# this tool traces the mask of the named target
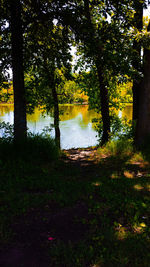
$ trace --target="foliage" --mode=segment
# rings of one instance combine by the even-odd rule
[[[12,142],[13,137],[13,133],[14,129],[13,125],[12,125],[9,123],[1,122],[0,125],[1,135],[1,139],[6,140]]]
[[[14,101],[13,93],[13,89],[12,82],[6,82],[4,83],[3,81],[3,87],[1,88],[0,95],[0,102],[9,103],[13,103]]]
[[[135,17],[136,3],[133,1],[128,2],[114,1],[100,1],[94,2],[90,1],[72,1],[72,3],[67,1],[44,1],[21,1],[22,7],[22,13],[24,48],[24,63],[26,91],[27,107],[28,112],[32,112],[35,106],[44,104],[48,112],[54,107],[54,101],[51,93],[53,72],[55,72],[55,83],[60,103],[72,102],[77,101],[82,102],[83,98],[87,100],[83,92],[88,95],[90,107],[95,109],[100,113],[101,108],[100,101],[100,91],[96,63],[98,61],[103,74],[105,87],[109,92],[109,106],[118,109],[122,108],[122,102],[131,101],[131,93],[126,92],[125,87],[131,86],[131,79],[141,74],[133,68],[133,59],[136,55],[133,46],[135,40],[139,43],[144,43],[144,38],[148,41],[147,25],[146,21],[142,32],[137,31],[135,24]],[[10,25],[7,21],[10,21],[10,12],[9,1],[6,0],[2,2],[1,18],[2,17],[0,34],[1,48],[1,59],[3,63],[3,70],[7,70],[11,66]],[[71,76],[71,63],[70,47],[73,42],[77,45],[80,58],[77,64],[81,71],[87,67],[91,68],[89,72],[85,72],[79,73],[82,98],[80,92],[78,85]],[[90,22],[86,15],[87,10],[85,8],[87,2],[90,4]]]
[[[79,86],[84,93],[88,96],[88,102],[90,109],[96,109],[94,110],[99,111],[100,109],[100,98],[99,87],[98,78],[96,73],[96,69],[93,67],[94,68],[89,71],[83,71],[79,73],[77,77],[77,81],[79,85]]]
[[[80,103],[87,102],[87,97],[80,87],[79,86],[76,81],[77,80],[66,80],[62,87],[61,85],[58,87],[58,91],[59,103],[63,104],[64,103]]]
[[[57,150],[53,140],[50,136],[49,133],[50,129],[43,129],[43,133],[41,135],[37,134],[36,135],[29,132],[28,131],[28,136],[27,141],[23,141],[16,144],[13,143],[13,125],[3,122],[0,125],[1,134],[0,141],[1,150],[0,155],[1,159],[4,158],[7,160],[7,156],[9,158],[14,157],[14,158],[19,156],[20,153],[20,158],[25,157],[23,156],[27,157],[26,159],[30,160],[38,158],[41,158],[41,160],[47,159],[51,160],[52,159],[57,158],[58,154],[58,150]]]
[[[21,17],[23,24],[24,52],[24,70],[26,74],[25,80],[27,92],[26,95],[28,106],[28,111],[32,112],[35,106],[43,103],[48,111],[55,105],[51,93],[53,68],[55,68],[55,81],[59,97],[59,101],[62,103],[77,101],[82,101],[77,83],[70,78],[71,67],[70,62],[71,62],[70,47],[73,42],[78,48],[77,54],[81,57],[77,64],[81,71],[87,67],[90,68],[89,73],[80,73],[81,87],[84,88],[89,97],[89,101],[91,108],[96,108],[99,113],[101,109],[100,102],[100,90],[96,67],[96,62],[98,61],[104,77],[105,88],[109,90],[109,104],[115,108],[120,109],[120,103],[126,101],[131,101],[130,94],[126,94],[124,88],[131,84],[131,79],[143,75],[133,67],[133,59],[138,57],[133,46],[135,41],[145,46],[149,46],[149,34],[147,30],[148,22],[145,18],[143,31],[141,32],[136,29],[136,17],[135,10],[139,4],[147,5],[145,1],[139,3],[123,1],[77,1],[43,1],[21,1],[22,8]],[[1,69],[2,82],[4,77],[8,79],[7,74],[7,70],[11,66],[10,23],[10,5],[11,1],[3,0],[1,3],[1,13],[0,34],[2,71]],[[85,5],[89,2],[91,21],[88,21]],[[137,58],[139,62],[142,60]]]
[[[114,111],[113,109],[112,113],[113,115],[111,117],[111,128],[110,139],[114,140],[120,138],[126,138],[132,139],[134,135],[134,125],[133,125],[131,120],[127,119],[126,117],[124,118],[119,118],[118,114],[116,114],[116,110]],[[97,118],[96,120],[96,118],[92,120],[95,124],[95,128],[98,133],[99,138],[99,142],[101,142],[101,138],[103,129],[101,117],[99,119]]]
[[[47,111],[50,111],[55,104],[55,100],[53,98],[53,88],[55,88],[56,92],[61,95],[65,95],[65,91],[63,91],[65,81],[70,77],[71,77],[70,73],[71,69],[70,60],[71,60],[69,44],[70,41],[68,31],[64,28],[58,23],[55,25],[53,21],[47,21],[42,24],[38,24],[35,32],[34,25],[31,25],[30,33],[26,37],[26,41],[28,45],[29,56],[31,57],[27,66],[25,81],[26,86],[27,90],[27,96],[28,108],[31,112],[35,106],[39,105],[44,105]],[[35,41],[36,45],[32,46]]]
[[[120,111],[123,107],[124,109],[124,104],[132,102],[132,82],[128,76],[126,75],[122,77],[118,76],[117,78],[110,75],[108,86],[109,90],[109,104],[110,108],[114,108]],[[96,73],[96,69],[93,67],[90,71],[86,71],[80,72],[80,73],[77,77],[77,81],[79,85],[80,88],[88,95],[89,99],[89,105],[91,109],[94,109],[99,112],[100,108],[100,94],[99,89],[98,78]]]
[[[133,141],[130,139],[125,138],[127,137],[121,137],[119,138],[114,140],[110,140],[104,147],[100,148],[99,147],[98,153],[103,154],[105,154],[111,156],[117,156],[121,158],[126,155],[127,156],[132,155],[133,151]]]
[[[131,121],[121,118],[118,117],[118,110],[122,110],[126,105],[126,104],[131,102],[132,100],[132,83],[127,76],[116,79],[110,78],[109,83],[109,104],[111,119],[111,131],[110,136],[115,138],[116,137],[121,135],[125,135],[129,137],[129,138],[133,137],[133,130]],[[96,74],[96,70],[92,69],[94,70],[92,70],[88,72],[83,72],[79,74],[77,80],[79,84],[79,85],[82,89],[88,96],[89,108],[94,110],[98,113],[101,108],[100,99],[100,95],[98,82],[98,78]],[[93,121],[96,125],[96,129],[98,133],[100,140],[101,140],[103,132],[103,125],[101,115],[99,119],[93,119]]]
[[[53,101],[52,94],[50,86],[47,82],[43,80],[43,76],[41,79],[39,76],[40,75],[32,70],[30,72],[26,73],[25,78],[25,83],[27,92],[28,112],[33,112],[34,108],[35,107],[41,105],[48,111],[53,109]],[[58,98],[60,104],[69,103],[80,103],[87,102],[88,98],[80,87],[77,81],[77,75],[69,74],[69,78],[68,75],[68,71],[64,66],[60,69],[56,68],[55,71],[55,79],[56,87]]]

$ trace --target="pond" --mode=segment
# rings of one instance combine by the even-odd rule
[[[97,113],[92,110],[88,110],[88,105],[61,105],[60,108],[62,114],[60,116],[60,120],[61,142],[61,148],[64,149],[83,147],[94,146],[98,144],[98,140],[97,133],[94,127],[94,123],[92,123],[92,119],[98,117]],[[52,116],[46,114],[42,115],[42,111],[40,109],[36,108],[33,114],[27,116],[27,122],[29,130],[34,133],[41,133],[44,127],[48,127],[53,124],[53,120]],[[0,104],[0,122],[4,121],[13,124],[13,105],[6,105]],[[132,106],[127,106],[123,111],[119,113],[119,116],[126,116],[131,119],[132,113]],[[51,136],[54,137],[54,129],[52,128],[51,132]]]

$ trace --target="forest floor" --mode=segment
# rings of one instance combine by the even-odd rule
[[[13,191],[9,192],[9,198],[3,195],[7,192],[1,192],[4,208],[3,215],[7,212],[6,229],[1,229],[3,242],[1,242],[0,257],[0,266],[5,267],[47,267],[51,266],[66,267],[90,267],[113,266],[135,266],[148,267],[150,262],[150,204],[150,164],[140,156],[128,155],[111,155],[103,153],[99,153],[96,148],[88,148],[86,149],[72,149],[64,151],[59,161],[47,162],[42,163],[32,169],[32,177],[26,181],[29,175],[28,170],[21,169],[19,173],[25,177],[24,185],[16,189],[13,186]]]

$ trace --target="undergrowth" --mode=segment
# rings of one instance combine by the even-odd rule
[[[107,144],[102,147],[99,148],[98,151],[99,154],[106,154],[108,156],[117,156],[122,157],[126,155],[131,156],[133,153],[134,152],[133,143],[132,139],[122,138],[114,140],[110,140]]]

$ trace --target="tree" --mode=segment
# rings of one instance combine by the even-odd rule
[[[150,135],[150,90],[150,74],[149,76],[150,70],[150,42],[149,38],[150,30],[150,21],[147,29],[148,33],[148,42],[144,49],[144,56],[143,63],[144,61],[143,68],[143,80],[141,86],[140,94],[139,97],[139,101],[138,118],[136,128],[135,142],[137,146],[141,146],[144,142],[146,138]]]
[[[1,20],[2,44],[0,48],[2,53],[0,59],[2,63],[3,73],[5,73],[10,68],[12,69],[13,77],[14,104],[14,139],[17,143],[21,139],[25,139],[27,135],[26,107],[25,91],[24,82],[24,53],[25,49],[24,44],[24,32],[25,28],[24,24],[26,20],[25,18],[24,9],[25,1],[17,0],[12,1],[10,0],[1,0],[0,6],[1,6],[0,12]]]
[[[104,76],[103,72],[104,70],[101,63],[102,55],[102,49],[103,51],[102,45],[99,39],[99,38],[96,37],[96,33],[95,29],[96,25],[93,24],[91,15],[90,10],[90,6],[89,0],[84,0],[84,13],[86,18],[86,22],[87,26],[86,31],[87,38],[86,39],[88,47],[91,53],[93,47],[94,49],[93,58],[97,71],[100,89],[99,92],[100,94],[101,112],[103,124],[103,133],[101,143],[103,144],[107,142],[109,138],[110,130],[110,123],[109,110],[109,106],[108,91],[104,81]]]
[[[29,70],[30,66],[33,66],[42,62],[46,62],[45,67],[46,69],[48,56],[47,52],[49,53],[49,62],[51,65],[51,71],[48,65],[49,77],[53,95],[55,111],[57,99],[54,86],[54,78],[53,80],[54,72],[55,60],[54,56],[55,52],[52,48],[53,48],[53,44],[50,46],[52,50],[48,49],[48,43],[53,39],[48,40],[49,34],[51,31],[51,25],[53,25],[53,20],[59,18],[59,11],[57,15],[58,10],[64,5],[65,1],[39,1],[37,0],[33,1],[9,0],[5,0],[1,2],[1,6],[0,15],[2,15],[4,28],[7,28],[8,28],[11,40],[11,52],[1,54],[3,62],[7,60],[5,59],[11,58],[11,64],[9,63],[12,68],[13,74],[14,102],[14,135],[15,141],[19,140],[26,137],[27,132],[26,117],[26,95],[24,83],[24,72]],[[66,54],[65,50],[66,46],[60,48],[58,39],[57,48],[57,63],[60,63],[59,56],[59,47],[62,52],[61,54],[64,61],[65,60]],[[40,44],[40,40],[35,38],[36,34],[36,28],[42,30],[42,25],[44,25],[44,34],[40,30],[40,37],[42,37],[42,44]],[[6,38],[7,48],[9,45],[9,38],[4,37]],[[9,25],[6,27],[4,25],[8,23]],[[50,56],[51,51],[53,56]],[[66,60],[66,66],[67,64],[67,58]],[[37,45],[35,45],[37,40]],[[56,124],[58,124],[55,119]],[[55,131],[58,133],[58,130]]]
[[[76,14],[80,13],[80,23],[81,27],[73,25],[72,26],[77,37],[80,41],[80,47],[84,54],[84,61],[89,62],[91,69],[95,69],[97,75],[97,79],[99,84],[99,89],[97,86],[97,96],[101,101],[97,100],[102,114],[103,129],[102,144],[108,141],[109,136],[110,132],[110,121],[109,98],[110,92],[109,88],[112,77],[119,77],[118,80],[125,75],[129,75],[131,68],[131,42],[129,38],[128,31],[131,25],[131,18],[133,14],[133,9],[131,5],[126,2],[128,1],[123,1],[124,6],[120,1],[98,1],[94,2],[89,0],[83,0],[84,5],[80,4],[78,8]],[[75,24],[79,25],[78,19]]]
[[[45,20],[37,25],[36,30],[31,28],[30,34],[28,34],[26,42],[29,46],[29,54],[32,47],[33,51],[31,54],[32,57],[29,64],[28,71],[32,68],[32,72],[37,81],[36,84],[36,94],[38,91],[38,96],[39,100],[46,108],[47,112],[54,108],[54,117],[55,139],[56,143],[59,148],[60,146],[60,140],[59,117],[59,109],[58,86],[62,83],[61,73],[57,72],[63,67],[66,69],[66,75],[70,72],[71,68],[70,62],[71,58],[69,45],[69,41],[68,30],[64,27],[57,21],[57,25],[54,25],[53,18],[50,17],[49,19]],[[32,98],[32,91],[31,96]]]
[[[13,0],[15,1],[11,1],[10,8],[10,18],[11,40],[11,46],[12,54],[11,52],[12,60],[13,81],[14,99],[14,138],[16,142],[22,139],[26,138],[27,132],[26,108],[24,80],[23,48],[23,33],[22,16],[21,18],[22,10],[21,1],[19,0]]]
[[[143,72],[142,68],[141,57],[141,44],[136,40],[134,40],[133,45],[133,60],[132,65],[136,72],[135,76],[133,79],[133,85],[132,89],[133,93],[133,124],[135,124],[136,123],[138,118],[139,104],[139,98],[141,85],[142,79],[141,75],[138,74]],[[134,10],[135,10],[134,21],[134,25],[135,29],[141,32],[143,27],[143,5],[145,1],[139,1],[135,0],[133,4]]]

